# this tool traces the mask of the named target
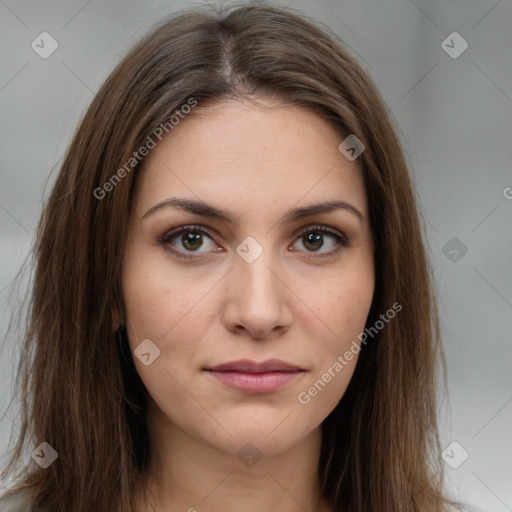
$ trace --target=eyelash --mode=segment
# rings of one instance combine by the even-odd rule
[[[194,259],[198,257],[195,253],[184,253],[173,248],[170,244],[179,234],[192,232],[199,233],[209,236],[213,241],[215,234],[204,226],[195,225],[186,225],[173,229],[158,239],[158,243],[165,246],[170,251],[180,257],[187,259]],[[316,254],[312,251],[310,258],[320,258],[333,256],[350,245],[348,239],[344,236],[321,225],[310,226],[298,233],[294,234],[297,241],[306,234],[317,234],[328,235],[334,238],[337,243],[335,249],[325,253]]]

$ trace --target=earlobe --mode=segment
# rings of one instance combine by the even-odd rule
[[[113,308],[112,311],[112,327],[113,331],[117,331],[119,329],[120,325],[120,321],[119,314],[117,310],[117,308]]]

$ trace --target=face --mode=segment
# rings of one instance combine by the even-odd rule
[[[180,435],[233,455],[250,441],[266,456],[281,453],[314,432],[343,396],[357,362],[358,335],[363,331],[374,291],[373,246],[365,188],[359,163],[345,158],[337,147],[344,138],[323,118],[302,108],[266,103],[267,109],[247,103],[229,101],[200,109],[200,105],[148,154],[138,180],[123,263],[122,284],[128,337],[137,370],[149,393],[148,417],[171,435]],[[336,201],[339,207],[307,212],[304,208]],[[351,347],[352,359],[342,357]]]

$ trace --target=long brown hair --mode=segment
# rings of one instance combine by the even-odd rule
[[[315,25],[293,11],[261,5],[247,5],[219,12],[190,10],[163,22],[137,44],[113,71],[92,102],[76,132],[41,217],[34,250],[35,270],[29,320],[18,371],[19,387],[23,401],[21,432],[4,475],[12,475],[23,454],[45,441],[59,453],[58,459],[45,470],[30,461],[16,476],[18,489],[28,489],[36,510],[56,512],[103,510],[133,510],[133,486],[141,481],[148,459],[144,388],[134,368],[123,331],[112,331],[112,309],[123,310],[120,288],[120,266],[139,163],[128,168],[105,195],[97,192],[142,147],[149,136],[191,98],[203,106],[230,98],[269,98],[310,109],[332,122],[341,134],[358,136],[367,149],[360,155],[375,242],[376,288],[367,324],[372,326],[395,301],[403,306],[401,313],[362,348],[355,372],[342,400],[323,423],[323,439],[318,472],[321,489],[333,510],[360,512],[443,512],[453,505],[444,495],[437,428],[435,392],[437,362],[443,362],[436,306],[417,208],[403,151],[381,96],[364,70],[329,30]]]

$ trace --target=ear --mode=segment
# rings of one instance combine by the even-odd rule
[[[112,327],[113,331],[117,331],[119,329],[120,325],[120,319],[119,314],[117,310],[118,309],[114,307],[112,310]]]

